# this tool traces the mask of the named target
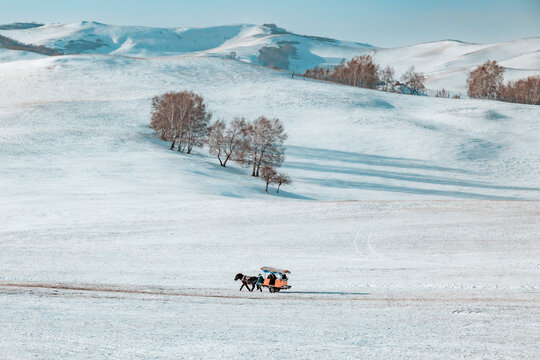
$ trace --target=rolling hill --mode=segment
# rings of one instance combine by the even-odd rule
[[[510,80],[540,74],[540,63],[537,58],[540,48],[540,38],[530,38],[495,44],[477,44],[448,40],[387,49],[367,44],[291,33],[273,24],[261,25],[249,25],[245,24],[199,28],[156,28],[136,26],[116,26],[84,21],[70,24],[33,25],[26,28],[22,25],[0,28],[0,34],[24,43],[42,46],[67,54],[112,54],[144,58],[185,55],[223,57],[233,56],[241,61],[269,66],[299,73],[315,66],[331,66],[357,55],[372,54],[375,62],[383,66],[390,65],[394,67],[398,78],[411,64],[427,76],[427,87],[434,90],[443,88],[464,93],[466,75],[470,70],[489,59],[496,60],[506,67],[505,79]]]

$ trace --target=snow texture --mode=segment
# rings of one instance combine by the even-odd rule
[[[476,358],[535,359],[540,351],[539,323],[540,233],[540,112],[538,107],[489,101],[406,96],[293,78],[288,73],[257,65],[258,49],[271,39],[293,36],[303,39],[292,65],[318,42],[324,62],[332,56],[331,46],[345,47],[329,40],[288,34],[277,27],[234,26],[206,29],[155,29],[79,23],[0,31],[25,42],[50,46],[61,43],[86,54],[50,57],[0,50],[0,143],[0,357],[7,359],[107,358],[128,359],[209,358],[223,359],[316,358],[423,359]],[[215,119],[280,117],[289,136],[283,169],[295,183],[266,195],[263,182],[235,163],[225,169],[202,148],[191,155],[174,152],[149,129],[151,97],[166,91],[189,89],[203,95]],[[291,291],[272,294],[240,292],[233,279],[237,271],[255,276],[262,265],[291,269]],[[535,55],[525,55],[536,39],[526,46],[509,45],[508,67],[528,63],[526,69],[539,69]],[[179,38],[167,54],[148,32],[164,31],[165,39]],[[89,45],[91,34],[99,34],[107,54],[98,54],[97,39]],[[450,61],[460,55],[438,51]],[[233,50],[243,61],[225,58]],[[477,45],[449,42],[448,47],[473,46]],[[351,53],[366,45],[350,43]]]

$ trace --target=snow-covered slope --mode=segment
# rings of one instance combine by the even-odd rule
[[[540,38],[530,38],[495,44],[476,44],[447,40],[397,48],[382,49],[366,44],[294,34],[273,25],[234,25],[203,28],[156,28],[136,26],[115,26],[86,21],[78,23],[46,25],[24,29],[0,30],[0,34],[24,42],[60,50],[68,54],[83,53],[116,54],[137,57],[155,57],[180,55],[217,56],[224,57],[234,53],[237,59],[247,62],[285,69],[299,73],[315,66],[337,65],[341,60],[362,54],[372,54],[378,64],[394,66],[398,77],[411,65],[428,76],[427,87],[435,90],[444,88],[448,90],[465,92],[465,79],[470,70],[489,59],[498,61],[507,68],[506,79],[511,80],[540,74],[540,62],[538,56],[540,49]]]
[[[286,73],[227,59],[192,56],[140,59],[106,55],[74,55],[0,64],[0,119],[0,150],[4,162],[17,168],[23,159],[31,164],[27,171],[42,173],[41,177],[34,177],[21,168],[29,187],[60,185],[59,191],[68,191],[82,180],[88,185],[82,191],[113,191],[114,186],[105,186],[105,179],[118,176],[118,189],[136,185],[153,192],[153,187],[170,177],[176,181],[163,184],[206,196],[230,196],[247,198],[264,196],[262,184],[240,168],[222,169],[202,148],[197,156],[188,156],[166,151],[167,145],[154,139],[149,128],[151,97],[166,91],[188,89],[203,95],[215,117],[231,120],[235,115],[253,119],[263,114],[282,119],[289,136],[284,170],[294,178],[295,185],[285,188],[283,196],[330,200],[418,198],[540,198],[537,174],[540,168],[540,111],[538,107],[489,101],[441,99],[400,95],[292,78]],[[18,193],[23,185],[10,176],[11,171],[4,168],[0,170],[4,189]],[[59,181],[43,181],[58,174],[39,159],[43,156],[63,164]]]
[[[506,80],[512,80],[533,75],[540,75],[540,63],[538,55],[540,48],[540,37],[535,37],[494,44],[475,44],[449,40],[420,44],[406,47],[390,49],[377,49],[373,51],[374,61],[384,66],[388,64],[395,68],[397,74],[403,73],[409,66],[414,65],[417,70],[425,73],[428,79],[426,84],[428,88],[437,89],[445,88],[451,90],[466,91],[466,80],[468,72],[488,60],[495,60],[501,63],[507,70],[504,75]]]
[[[135,57],[159,48],[147,36],[139,41],[110,45],[108,54],[86,54],[48,57],[2,50],[0,69],[0,351],[3,358],[232,359],[309,358],[429,359],[470,358],[536,359],[538,347],[539,201],[509,201],[505,199],[540,199],[540,107],[491,101],[406,96],[307,80],[282,72],[200,51],[179,56]],[[234,163],[224,169],[203,148],[190,155],[174,152],[149,129],[151,97],[166,91],[190,89],[203,95],[215,119],[280,117],[289,135],[283,169],[295,183],[266,195],[262,181]],[[290,268],[292,291],[271,294],[239,292],[233,277],[238,271],[254,276],[262,265]],[[193,50],[218,45],[220,55],[235,49],[247,59],[257,52],[257,26],[230,28],[229,40],[191,44]],[[317,38],[304,43],[323,44]]]

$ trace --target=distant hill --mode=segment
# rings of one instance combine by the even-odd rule
[[[540,74],[540,38],[536,37],[494,44],[475,44],[452,40],[445,40],[395,48],[381,48],[368,44],[292,33],[274,24],[256,25],[242,24],[200,28],[164,28],[133,26],[117,26],[88,21],[75,23],[48,25],[21,23],[0,26],[4,47],[48,54],[108,54],[147,58],[156,57],[189,55],[233,58],[245,62],[301,73],[316,66],[334,66],[344,59],[348,59],[361,54],[371,54],[380,66],[390,65],[395,68],[397,78],[411,65],[426,75],[428,88],[465,91],[467,73],[488,59],[496,60],[506,67],[505,79],[510,80]],[[5,37],[13,39],[11,43]]]

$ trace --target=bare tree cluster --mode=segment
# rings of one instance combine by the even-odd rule
[[[503,82],[504,67],[498,65],[496,61],[489,61],[479,66],[469,73],[467,81],[468,89],[468,96],[472,98],[487,99],[496,99],[500,88]]]
[[[414,95],[421,95],[426,93],[425,82],[426,78],[423,73],[416,72],[413,65],[400,77],[400,82],[396,81],[394,69],[388,65],[380,70],[370,55],[356,56],[348,61],[343,60],[339,65],[333,68],[328,67],[324,68],[317,67],[307,70],[302,76],[348,85],[374,89],[377,88],[383,91],[407,93]],[[469,73],[467,81],[468,89],[467,95],[472,98],[489,99],[528,104],[540,105],[540,76],[534,76],[503,84],[503,78],[504,68],[495,61],[489,60]],[[450,97],[450,93],[445,89],[436,92],[436,97]],[[461,95],[455,94],[452,98],[459,99]]]
[[[374,63],[371,55],[364,55],[355,57],[348,61],[343,60],[339,65],[333,68],[326,67],[326,68],[317,67],[306,70],[303,76],[320,80],[329,81],[352,86],[355,86],[392,92],[396,91],[418,95],[423,93],[425,89],[424,83],[425,79],[423,74],[415,71],[412,65],[401,78],[402,83],[396,82],[394,69],[388,65],[381,69],[378,65]]]
[[[221,166],[226,167],[230,160],[237,162],[251,169],[251,175],[255,177],[261,176],[266,182],[266,192],[269,184],[274,183],[278,184],[278,192],[281,185],[291,183],[290,179],[286,174],[278,173],[275,168],[280,167],[285,158],[285,151],[284,142],[287,138],[282,122],[277,118],[271,119],[261,116],[250,123],[242,118],[236,118],[228,125],[221,119],[208,126],[211,117],[201,96],[189,91],[165,93],[152,99],[152,117],[150,126],[157,132],[162,140],[171,141],[170,149],[190,153],[194,147],[201,147],[208,143],[209,152],[218,158]]]
[[[287,138],[282,122],[277,118],[271,119],[262,116],[250,122],[242,118],[236,118],[228,125],[222,120],[217,120],[209,126],[211,117],[201,96],[189,91],[171,92],[152,98],[152,116],[150,126],[159,134],[160,138],[171,143],[170,149],[190,153],[194,147],[201,147],[208,143],[209,153],[217,157],[221,166],[226,167],[229,161],[234,161],[251,169],[251,176],[260,177],[266,182],[266,192],[270,184],[278,184],[277,193],[281,185],[291,184],[291,179],[285,174],[279,173],[274,169],[281,166],[285,157],[285,151],[284,142]]]
[[[531,76],[527,78],[508,82],[505,86],[503,74],[505,69],[494,61],[489,60],[469,73],[467,81],[469,97],[473,98],[497,100],[527,104],[540,105],[540,76]]]
[[[160,134],[161,139],[166,140],[171,142],[170,149],[174,151],[176,144],[178,151],[190,153],[194,147],[201,147],[205,144],[208,130],[208,124],[211,118],[211,114],[207,110],[203,99],[201,96],[189,91],[184,91],[180,92],[171,92],[152,98],[152,118],[150,126]]]
[[[265,166],[261,168],[261,179],[265,182],[266,186],[265,191],[268,192],[268,188],[270,184],[276,184],[278,185],[276,193],[279,193],[280,185],[287,185],[292,183],[291,178],[287,175],[283,173],[279,173],[273,168],[269,166]]]
[[[222,120],[215,121],[209,128],[208,143],[210,153],[218,158],[221,166],[226,167],[228,161],[231,160],[251,169],[251,176],[260,177],[266,182],[266,192],[269,184],[278,184],[278,193],[280,186],[292,182],[286,174],[279,173],[274,169],[281,166],[284,160],[285,154],[284,142],[287,138],[283,125],[279,119],[271,119],[261,116],[250,123],[242,118],[236,118],[228,125]]]
[[[355,86],[374,89],[379,83],[379,66],[374,63],[371,55],[363,55],[355,57],[348,61],[343,60],[340,64],[332,69],[315,67],[314,69],[308,69],[304,74],[304,76],[317,79],[330,81],[352,86]]]
[[[505,85],[500,86],[497,98],[502,101],[512,102],[525,104],[540,105],[540,76],[531,76],[527,78],[509,82]]]

